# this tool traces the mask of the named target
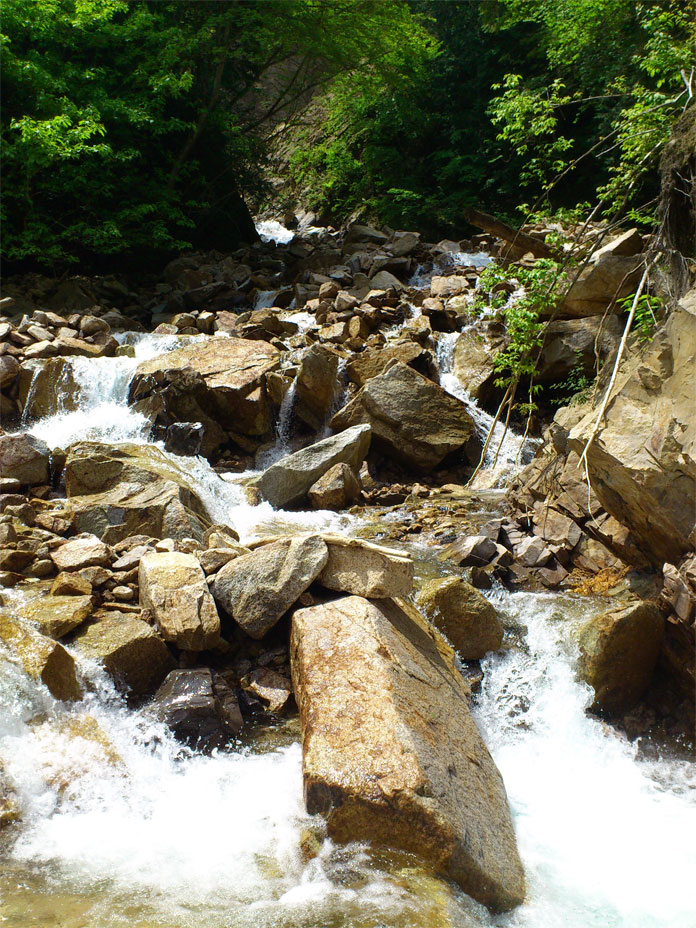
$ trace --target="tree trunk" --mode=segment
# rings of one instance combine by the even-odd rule
[[[521,247],[525,252],[531,252],[535,257],[559,260],[560,254],[543,241],[510,226],[496,218],[475,208],[466,208],[463,212],[464,218],[472,225],[479,228],[488,233],[513,245]]]

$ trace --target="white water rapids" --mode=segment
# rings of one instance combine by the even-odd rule
[[[506,783],[528,880],[528,901],[515,912],[494,917],[446,882],[428,873],[414,857],[374,852],[359,846],[338,849],[325,840],[312,860],[304,851],[317,825],[303,811],[299,733],[293,725],[248,742],[238,750],[205,757],[181,749],[162,726],[126,708],[98,667],[80,663],[81,672],[94,689],[74,707],[58,703],[0,653],[0,759],[16,792],[22,824],[4,831],[0,877],[0,924],[13,928],[316,928],[691,928],[695,925],[693,881],[696,865],[696,805],[693,767],[678,757],[647,759],[613,729],[586,714],[590,690],[575,680],[572,628],[601,606],[578,596],[494,593],[507,625],[526,627],[523,643],[486,659],[485,680],[475,708],[476,718]],[[134,339],[136,358],[70,361],[81,393],[78,412],[58,412],[29,428],[56,448],[80,439],[146,442],[146,422],[127,408],[128,382],[138,361],[178,346],[178,340],[146,335]],[[285,513],[247,505],[238,486],[219,477],[203,459],[168,457],[186,472],[217,519],[232,523],[245,539],[285,525],[349,530],[346,521],[331,513]],[[111,748],[81,735],[83,724],[100,726]]]

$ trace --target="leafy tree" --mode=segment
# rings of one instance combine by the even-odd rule
[[[225,247],[255,233],[241,196],[256,196],[263,188],[267,137],[317,90],[343,74],[367,69],[389,81],[407,55],[430,42],[401,0],[253,0],[181,2],[163,0],[5,0],[2,27],[4,98],[2,143],[4,164],[3,249],[6,261],[30,260],[59,264],[97,255],[153,256],[153,252],[178,250],[194,240]]]

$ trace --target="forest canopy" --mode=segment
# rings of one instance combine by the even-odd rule
[[[461,229],[463,209],[476,204],[512,219],[517,209],[547,211],[601,201],[605,212],[622,211],[649,225],[654,214],[659,156],[674,123],[694,101],[694,3],[678,0],[482,0],[478,3],[428,0],[197,0],[4,0],[2,18],[2,246],[5,263],[61,266],[73,262],[120,258],[146,260],[193,245],[228,248],[254,234],[248,206],[258,210],[279,196],[322,211],[338,222],[357,211],[394,226],[417,227],[436,237]]]

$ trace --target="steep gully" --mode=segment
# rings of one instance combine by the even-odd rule
[[[527,902],[512,913],[494,917],[454,887],[430,874],[412,857],[323,841],[319,854],[308,860],[302,850],[308,834],[318,826],[304,812],[297,722],[249,735],[237,751],[205,756],[183,750],[162,725],[127,709],[100,667],[80,663],[94,690],[75,706],[59,704],[10,662],[3,661],[0,676],[0,754],[19,793],[23,821],[20,832],[6,845],[0,873],[0,913],[8,926],[221,926],[439,926],[529,928],[607,926],[641,928],[696,925],[692,890],[696,853],[687,837],[696,829],[695,773],[686,760],[631,742],[586,711],[592,692],[575,678],[576,651],[571,631],[597,608],[591,600],[566,594],[509,593],[497,588],[489,594],[500,610],[512,647],[485,658],[483,686],[474,704],[475,718],[505,780],[528,882]],[[51,447],[64,447],[77,440],[148,443],[148,421],[127,405],[128,384],[138,362],[178,347],[176,336],[126,336],[136,356],[70,361],[81,394],[77,411],[62,411],[60,382],[55,413],[29,427]],[[244,543],[260,535],[310,528],[353,534],[361,529],[362,517],[324,512],[274,511],[268,503],[251,507],[235,478],[223,479],[201,458],[168,457],[193,480],[214,517],[235,527]],[[463,391],[451,370],[453,337],[441,334],[437,353],[441,385],[467,403],[481,431],[487,431],[492,420]],[[489,455],[499,446],[494,482],[503,483],[519,464],[521,439],[498,428]],[[95,718],[118,756],[118,763],[105,763],[103,751],[73,734],[73,723]],[[292,436],[292,387],[281,408],[276,446],[267,454],[266,464],[286,451]],[[422,574],[434,571],[432,550],[413,544],[410,549]],[[302,326],[305,314],[288,310],[288,317]]]

